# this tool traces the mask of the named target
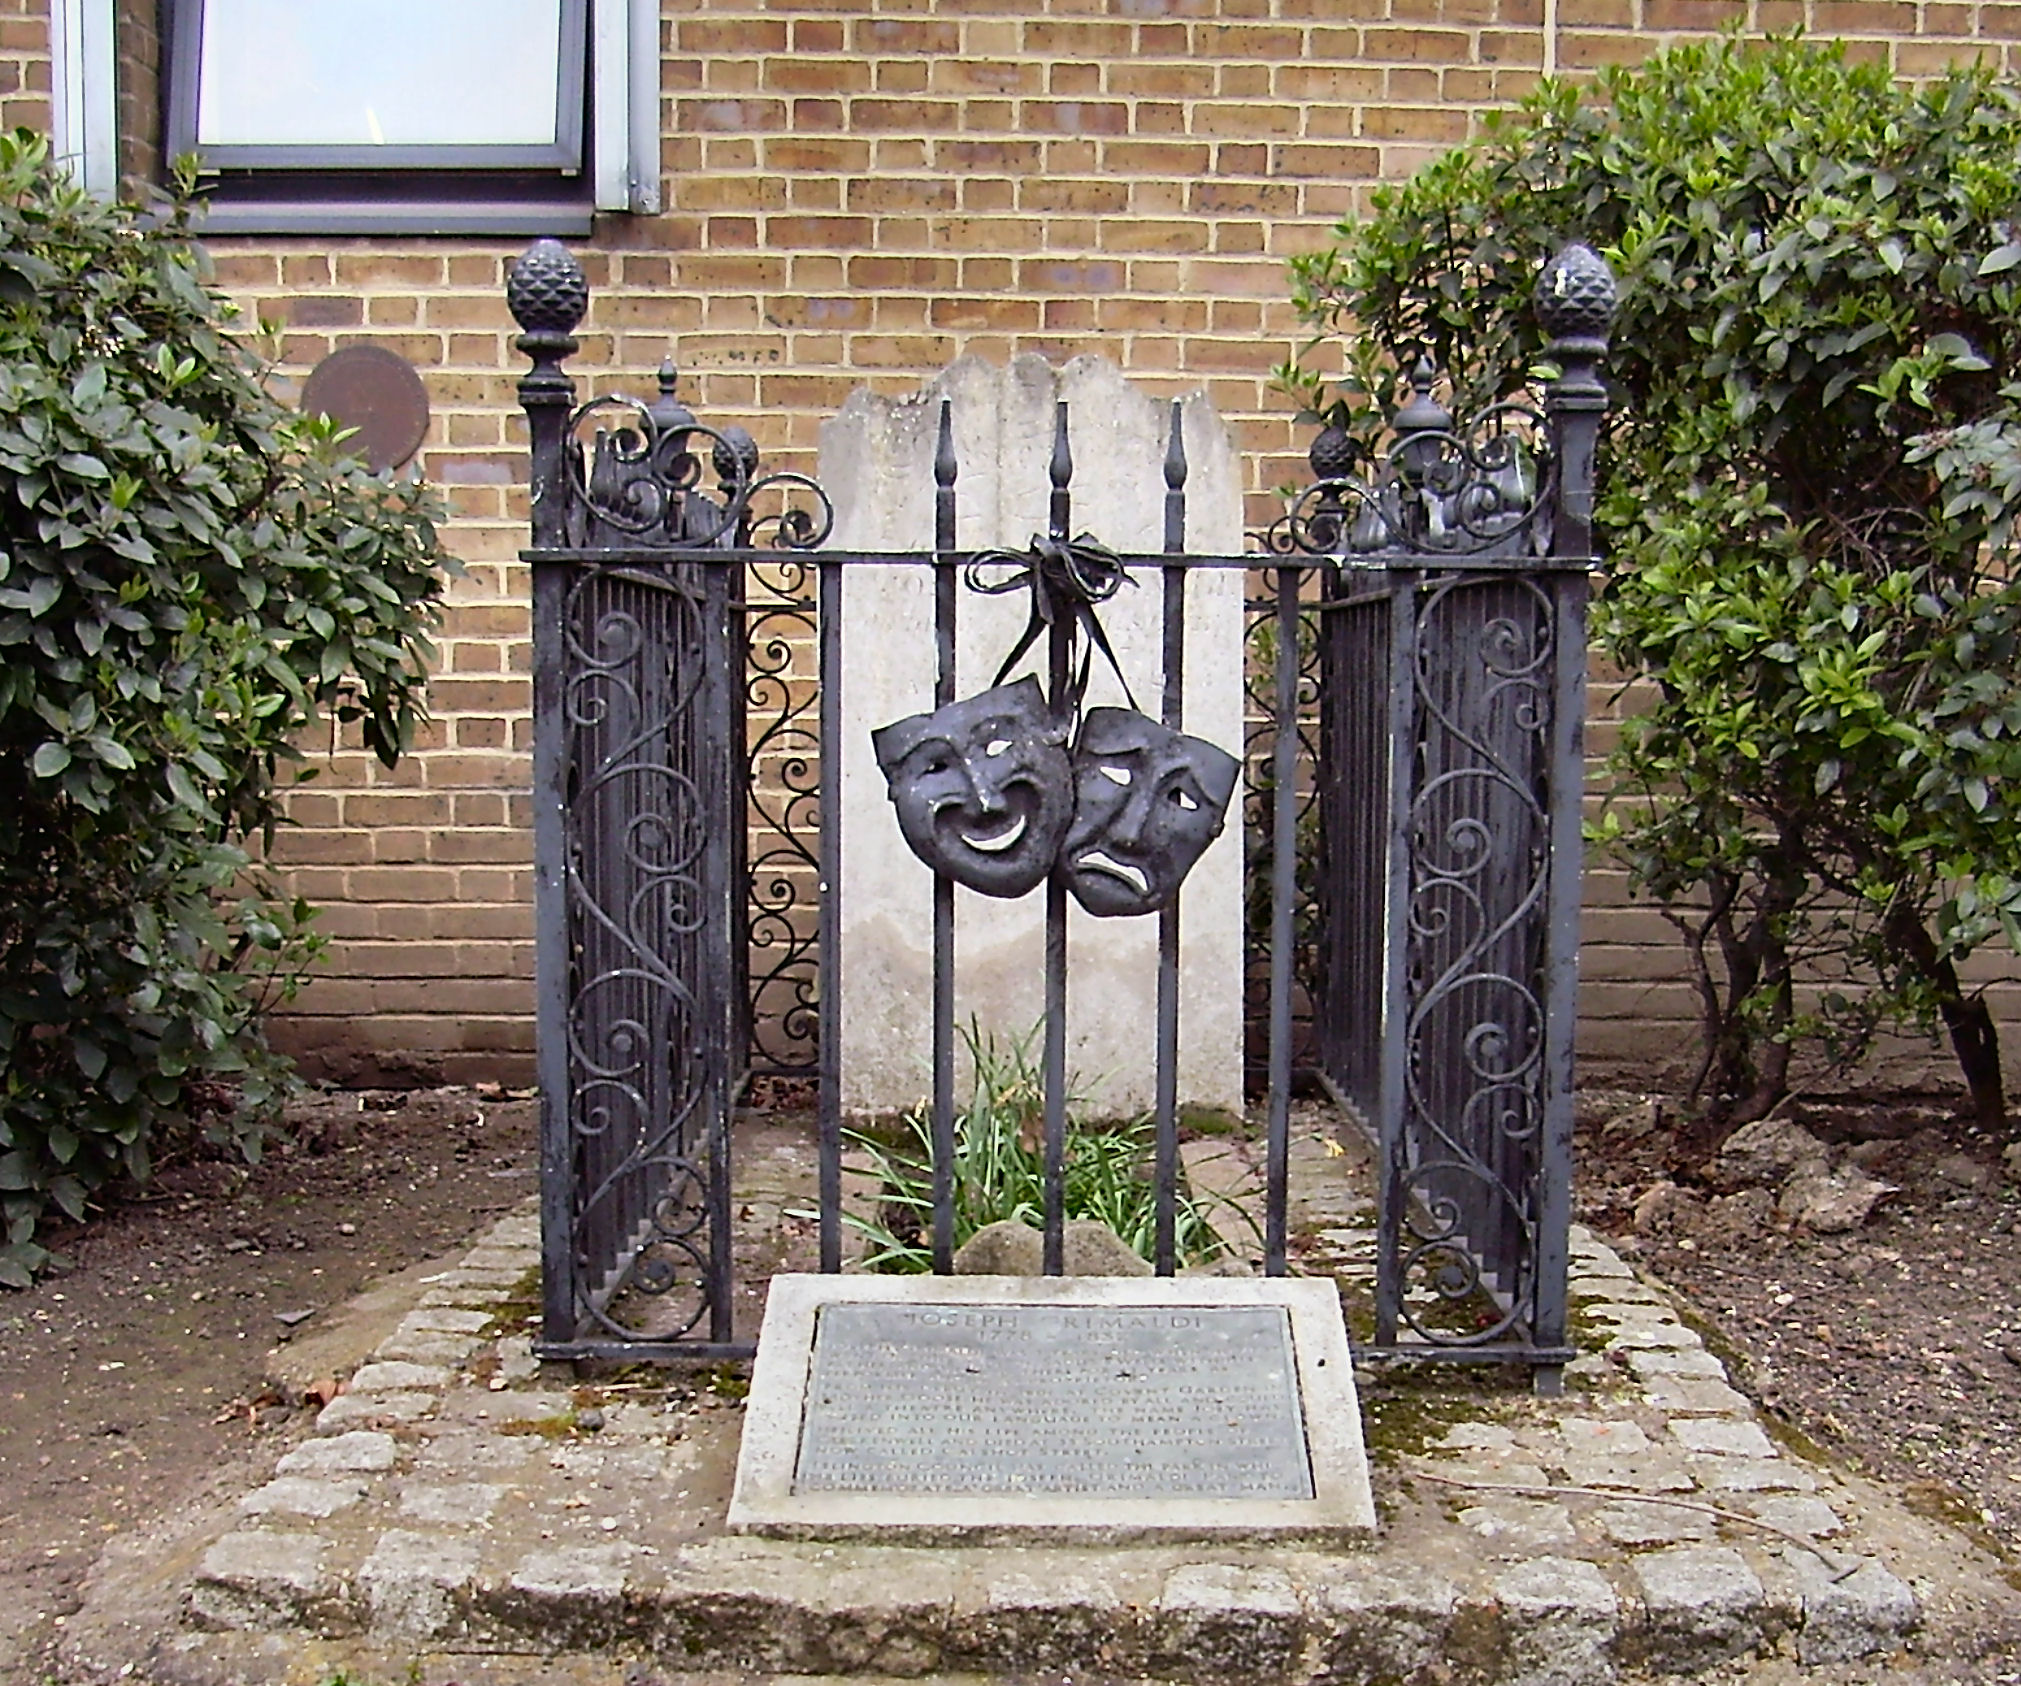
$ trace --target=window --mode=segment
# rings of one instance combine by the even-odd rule
[[[162,132],[167,157],[196,154],[211,204],[206,226],[217,231],[332,234],[378,232],[535,234],[587,232],[594,209],[654,210],[658,185],[658,0],[163,0]],[[54,0],[54,11],[79,15],[80,87],[95,86],[92,19],[105,0]],[[81,153],[81,172],[92,181],[89,144]]]

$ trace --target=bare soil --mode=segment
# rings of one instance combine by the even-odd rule
[[[219,1161],[168,1165],[148,1191],[59,1242],[71,1263],[27,1292],[0,1292],[0,1681],[54,1681],[53,1645],[103,1538],[168,1513],[219,1482],[253,1485],[283,1443],[302,1431],[318,1403],[268,1383],[267,1352],[287,1336],[312,1337],[326,1316],[372,1282],[449,1250],[536,1189],[532,1100],[492,1089],[321,1094],[296,1110],[297,1144],[251,1170]],[[1794,1119],[1859,1159],[1898,1188],[1855,1233],[1821,1237],[1778,1225],[1767,1192],[1686,1190],[1651,1201],[1670,1144],[1660,1099],[1600,1090],[1581,1097],[1579,1215],[1682,1296],[1748,1390],[1793,1434],[1881,1479],[2021,1565],[2021,1189],[2007,1178],[1999,1142],[1972,1133],[1942,1096],[1841,1097],[1793,1107]]]
[[[1981,1133],[1959,1116],[1953,1097],[1923,1094],[1821,1096],[1789,1105],[1787,1116],[1894,1188],[1856,1231],[1820,1236],[1778,1222],[1770,1190],[1659,1189],[1670,1138],[1653,1097],[1590,1093],[1581,1097],[1582,1139],[1575,1194],[1583,1219],[1693,1307],[1741,1386],[1788,1429],[1993,1547],[2010,1565],[2021,1564],[2021,1191],[2002,1157],[2006,1142]]]
[[[305,1333],[373,1280],[448,1250],[535,1191],[534,1103],[493,1089],[315,1094],[291,1110],[294,1145],[270,1152],[258,1168],[216,1159],[167,1164],[145,1192],[53,1242],[69,1263],[25,1292],[0,1291],[0,1680],[33,1684],[54,1678],[51,1648],[105,1537],[171,1512],[214,1483],[271,1458],[311,1417],[318,1403],[267,1383],[264,1358],[277,1343]]]

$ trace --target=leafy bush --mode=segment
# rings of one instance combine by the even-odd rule
[[[1038,1030],[1005,1045],[972,1027],[963,1035],[976,1074],[972,1097],[955,1119],[954,1245],[957,1249],[988,1224],[1014,1219],[1042,1229],[1044,1220],[1043,1082],[1029,1051]],[[1100,1220],[1147,1261],[1155,1257],[1156,1201],[1148,1164],[1153,1151],[1153,1126],[1147,1118],[1099,1128],[1069,1117],[1062,1195],[1064,1218]],[[894,1145],[864,1131],[844,1131],[850,1145],[863,1155],[882,1190],[876,1215],[868,1220],[846,1213],[843,1220],[867,1239],[866,1268],[897,1274],[932,1269],[933,1165],[931,1110],[923,1105],[904,1116],[904,1139]],[[1175,1251],[1182,1265],[1214,1257],[1222,1248],[1206,1202],[1181,1192],[1174,1213]],[[1224,1201],[1233,1216],[1255,1228],[1242,1209]]]
[[[94,202],[51,165],[44,139],[26,132],[0,137],[0,1192],[6,1223],[0,1282],[23,1286],[48,1256],[33,1238],[51,1204],[76,1219],[111,1179],[145,1180],[161,1144],[199,1126],[255,1154],[285,1066],[263,1043],[261,1016],[309,952],[306,906],[274,897],[250,863],[247,844],[274,835],[291,739],[322,710],[361,722],[366,742],[390,765],[408,739],[422,702],[429,623],[443,583],[429,500],[417,485],[377,479],[336,447],[328,424],[297,417],[264,388],[259,367],[224,331],[229,305],[214,291],[180,203],[147,209]]]
[[[1989,938],[2020,947],[2021,589],[2015,582],[2015,513],[2021,506],[2021,105],[1984,70],[1962,68],[1917,91],[1796,37],[1753,46],[1727,35],[1601,75],[1596,98],[1553,84],[1341,228],[1339,245],[1295,264],[1298,305],[1321,328],[1354,333],[1343,383],[1286,370],[1313,410],[1369,434],[1398,371],[1426,352],[1449,369],[1462,412],[1515,391],[1543,354],[1529,299],[1539,263],[1570,237],[1604,249],[1624,283],[1608,371],[1617,396],[1597,523],[1612,556],[1594,627],[1617,664],[1656,683],[1657,702],[1625,732],[1604,836],[1685,934],[1703,1010],[1699,1153],[1786,1093],[1792,1040],[1818,1030],[1850,1057],[1887,1018],[1945,1025],[1983,1123],[2005,1118],[1996,1032],[1982,995],[1960,981],[1959,963]]]

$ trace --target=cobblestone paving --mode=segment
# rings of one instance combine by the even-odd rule
[[[1386,1513],[1377,1545],[1349,1552],[1229,1547],[920,1549],[757,1540],[722,1533],[741,1411],[705,1387],[582,1390],[536,1360],[517,1322],[539,1235],[530,1210],[493,1225],[455,1267],[441,1272],[266,1482],[150,1560],[135,1555],[72,1630],[78,1667],[182,1681],[294,1681],[341,1660],[362,1681],[397,1680],[416,1657],[489,1680],[512,1658],[576,1652],[582,1679],[624,1679],[625,1657],[762,1673],[1091,1672],[1209,1681],[1480,1679],[1584,1686],[1647,1670],[1685,1674],[1756,1654],[1810,1666],[1896,1653],[2013,1617],[2017,1601],[1961,1539],[1903,1514],[1881,1494],[1780,1446],[1690,1326],[1599,1237],[1575,1231],[1571,1291],[1587,1339],[1562,1398],[1442,1399],[1440,1426],[1408,1451],[1374,1449]],[[1365,1202],[1310,1139],[1299,1154],[1311,1268],[1332,1272],[1352,1294],[1371,1266]]]

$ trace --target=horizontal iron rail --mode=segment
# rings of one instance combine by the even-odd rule
[[[1330,554],[1249,552],[1235,554],[1116,552],[1116,558],[1128,571],[1151,573],[1164,568],[1273,569],[1338,569],[1349,574],[1377,574],[1393,570],[1512,572],[1588,572],[1596,565],[1592,558],[1580,557],[1424,552],[1399,550],[1343,556]],[[629,544],[623,546],[531,548],[520,551],[520,560],[530,563],[621,564],[651,566],[679,562],[715,565],[843,564],[848,566],[961,567],[987,552],[980,550],[906,552],[657,547]]]
[[[1355,1362],[1386,1363],[1424,1360],[1441,1363],[1489,1363],[1549,1367],[1565,1364],[1579,1356],[1579,1349],[1570,1346],[1543,1348],[1527,1345],[1453,1346],[1425,1343],[1405,1343],[1377,1344],[1357,1341],[1352,1344]]]
[[[713,1342],[689,1342],[642,1340],[589,1339],[577,1341],[535,1342],[533,1355],[544,1361],[617,1360],[627,1362],[728,1362],[749,1360],[755,1356],[757,1343],[749,1341]]]

